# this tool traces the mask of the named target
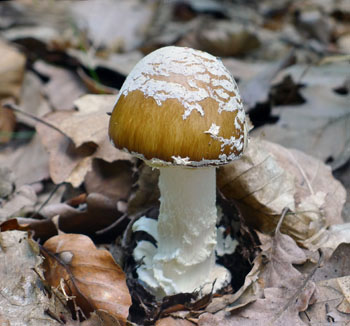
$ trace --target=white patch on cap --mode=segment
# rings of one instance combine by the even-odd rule
[[[129,75],[121,88],[120,93],[126,96],[129,92],[137,90],[141,91],[147,97],[152,97],[160,107],[164,101],[171,99],[175,99],[181,102],[185,110],[182,114],[184,121],[194,111],[198,112],[203,116],[205,113],[203,108],[199,103],[207,98],[213,98],[218,104],[218,112],[227,111],[231,112],[236,110],[240,111],[244,114],[236,83],[229,72],[224,66],[220,60],[210,54],[200,51],[188,48],[171,46],[162,48],[151,53],[138,62]]]
[[[212,123],[212,124],[209,129],[209,130],[204,132],[204,133],[209,134],[213,136],[218,136],[220,130],[220,126],[218,126],[214,123]]]

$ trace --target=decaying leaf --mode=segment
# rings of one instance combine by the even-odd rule
[[[0,40],[0,51],[1,55],[0,68],[0,99],[9,97],[18,98],[20,93],[21,87],[22,82],[24,74],[25,62],[26,60],[23,54],[22,54],[15,48]]]
[[[135,214],[151,207],[159,204],[159,200],[160,194],[158,186],[159,171],[150,167],[144,163],[139,169],[140,174],[137,183],[137,187],[134,193],[130,197],[128,203],[128,212],[130,215]]]
[[[10,169],[6,167],[2,166],[0,166],[0,199],[1,199],[8,196],[13,192],[14,186],[14,182],[15,180],[14,175]]]
[[[155,325],[156,326],[194,326],[195,324],[187,320],[178,318],[179,319],[171,318],[173,317],[169,317],[158,320]]]
[[[282,231],[292,236],[300,242],[314,235],[327,225],[341,223],[341,211],[345,201],[345,191],[341,184],[332,177],[330,169],[321,162],[296,150],[289,150],[279,145],[257,139],[252,138],[246,152],[240,159],[218,169],[217,183],[220,190],[226,198],[234,200],[248,224],[264,232],[268,233],[274,230],[283,208],[288,207],[292,213],[287,215],[282,226]]]
[[[75,188],[83,182],[87,172],[92,169],[92,162],[94,158],[100,158],[108,162],[112,162],[118,160],[131,160],[130,155],[113,147],[108,138],[108,117],[107,112],[111,111],[114,105],[115,96],[93,95],[85,95],[74,103],[79,108],[79,112],[56,112],[48,115],[46,119],[63,133],[41,124],[37,126],[37,130],[41,136],[43,143],[50,155],[50,175],[55,183],[70,182]]]
[[[132,166],[129,161],[122,160],[111,163],[106,162],[97,158],[93,163],[93,167],[92,171],[88,172],[86,176],[84,185],[88,194],[93,193],[98,193],[107,196],[116,202],[120,200],[126,202],[130,195],[131,187],[133,182],[132,177]]]
[[[19,187],[23,185],[37,182],[49,178],[49,163],[48,165],[49,158],[47,153],[41,142],[39,135],[35,134],[30,141],[24,146],[22,146],[13,151],[5,151],[0,154],[0,164],[7,167],[12,170],[16,178],[16,186]]]
[[[121,325],[125,325],[131,303],[131,298],[126,283],[124,274],[120,267],[114,261],[111,254],[105,250],[98,250],[93,243],[87,236],[75,234],[66,234],[53,237],[45,242],[42,252],[45,258],[44,266],[46,279],[52,287],[60,289],[66,296],[74,296],[74,300],[87,317],[95,310],[104,310],[118,319]]]
[[[14,192],[9,198],[3,205],[0,209],[0,223],[20,213],[27,208],[30,207],[32,208],[35,204],[36,200],[36,194],[33,188],[28,185],[24,185]]]
[[[67,314],[66,310],[55,296],[49,298],[45,292],[43,285],[37,273],[42,273],[40,266],[42,261],[37,244],[29,239],[26,232],[14,231],[9,231],[5,232],[0,232],[0,269],[0,325],[14,325],[43,326],[60,325],[60,322],[52,318],[45,312],[49,311],[57,316],[61,314]]]
[[[102,47],[106,47],[115,48],[119,50],[129,51],[140,45],[142,38],[142,33],[147,27],[152,16],[152,6],[142,6],[140,2],[136,0],[130,1],[119,1],[117,2],[109,0],[97,0],[86,2],[76,2],[72,3],[71,10],[74,18],[79,28],[86,31],[95,48]]]
[[[85,94],[87,90],[79,79],[76,74],[66,69],[61,68],[50,65],[42,61],[36,61],[34,65],[35,72],[36,71],[50,80],[43,86],[43,91],[49,100],[52,107],[56,110],[72,110],[74,106],[74,101],[84,94]]]
[[[315,251],[319,248],[326,248],[330,249],[333,253],[340,244],[350,244],[350,223],[345,223],[343,224],[339,224],[331,225],[329,228],[320,230],[320,232],[305,241],[306,246],[310,249]]]
[[[316,324],[319,323],[323,323],[326,321],[341,325],[348,325],[350,321],[350,305],[349,296],[350,292],[349,288],[350,280],[349,271],[350,269],[348,257],[350,253],[350,245],[345,243],[338,246],[329,259],[320,267],[316,270],[312,278],[316,283],[318,290],[318,299],[316,303],[309,307],[306,311],[306,315],[302,315],[304,321]]]
[[[252,29],[237,21],[209,21],[200,29],[198,30],[197,37],[201,49],[217,56],[236,56],[243,55],[259,47],[260,43],[256,35]]]
[[[65,203],[61,203],[49,205],[43,208],[40,214],[48,219],[52,219],[57,216],[57,223],[59,230],[68,233],[75,233],[94,234],[95,232],[107,227],[121,217],[122,213],[118,211],[116,201],[98,193],[92,193],[87,196],[85,204],[88,206],[84,209],[75,208]]]
[[[240,86],[241,93],[243,102],[245,105],[248,111],[254,108],[257,104],[261,104],[267,102],[272,81],[276,76],[282,69],[288,67],[295,60],[293,50],[287,56],[272,66],[268,66],[261,72],[252,78],[243,82]]]
[[[304,325],[299,316],[299,312],[307,309],[308,305],[314,301],[315,284],[293,266],[293,264],[300,264],[305,262],[307,258],[304,252],[300,249],[292,238],[280,232],[280,224],[278,224],[274,237],[260,236],[262,243],[262,251],[255,261],[256,276],[252,283],[257,288],[255,292],[256,300],[245,306],[237,308],[234,301],[232,308],[229,304],[225,310],[231,312],[230,316],[221,312],[214,314],[207,313],[200,317],[198,325],[225,325],[232,326],[239,325],[244,321],[244,325]]]
[[[280,117],[277,123],[273,125],[267,125],[257,130],[252,134],[263,134],[267,140],[278,143],[286,147],[299,149],[323,161],[329,161],[332,167],[336,168],[347,162],[350,157],[350,123],[349,96],[336,94],[330,87],[316,85],[300,89],[301,94],[306,101],[303,105],[291,105],[276,107],[271,112]]]
[[[19,105],[21,109],[25,112],[30,114],[36,117],[41,117],[51,111],[49,104],[43,93],[43,83],[37,75],[30,71],[27,71],[25,74],[19,101]],[[35,127],[36,121],[31,118],[26,116],[22,114],[17,114],[16,117],[18,122],[21,122],[31,127]]]
[[[0,144],[3,143],[7,143],[11,140],[13,131],[14,131],[16,123],[16,118],[14,112],[6,109],[3,107],[1,101],[0,102]]]

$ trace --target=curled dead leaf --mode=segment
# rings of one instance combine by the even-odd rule
[[[120,160],[132,160],[130,155],[113,147],[109,140],[107,135],[108,123],[108,117],[107,112],[113,108],[115,96],[93,95],[87,95],[74,102],[80,111],[75,111],[55,112],[46,116],[45,119],[57,128],[61,133],[42,124],[37,124],[37,130],[41,137],[44,145],[50,155],[50,175],[55,183],[69,182],[76,188],[83,182],[86,175],[92,168],[93,158],[99,158],[109,162]]]
[[[56,296],[49,297],[43,289],[43,285],[40,277],[42,273],[41,267],[42,259],[39,253],[39,248],[37,244],[29,238],[27,232],[15,231],[9,231],[5,232],[0,232],[0,302],[0,326],[21,325],[55,326],[59,325],[61,321],[54,320],[47,312],[51,312],[54,315],[64,315],[69,313]]]
[[[45,258],[44,264],[45,272],[45,277],[51,286],[59,289],[71,299],[73,295],[75,303],[82,309],[84,315],[89,316],[94,310],[105,310],[111,315],[118,319],[121,325],[125,325],[131,303],[131,298],[126,284],[125,275],[122,270],[114,261],[111,254],[105,250],[98,250],[93,243],[87,236],[75,234],[65,234],[53,237],[45,242],[42,251]]]
[[[170,317],[166,317],[168,318],[164,318],[157,321],[155,325],[158,326],[194,326],[195,324],[187,320],[183,319],[177,319]]]
[[[283,208],[288,207],[292,213],[287,215],[282,226],[282,231],[296,239],[301,243],[316,234],[328,225],[342,222],[341,213],[346,195],[345,190],[339,182],[333,178],[330,168],[316,159],[296,150],[290,150],[273,143],[252,138],[246,152],[240,159],[222,167],[218,170],[217,183],[220,190],[227,199],[234,200],[247,223],[251,226],[263,232],[268,233],[274,231]]]

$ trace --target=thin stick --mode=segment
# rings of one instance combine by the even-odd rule
[[[55,130],[66,137],[69,138],[65,133],[52,124],[48,122],[29,113],[22,110],[16,105],[12,103],[4,103],[3,106],[4,108],[9,109],[13,111],[17,112],[26,116],[32,119],[49,127]]]
[[[51,199],[56,192],[62,184],[64,184],[65,183],[61,183],[56,185],[55,185],[54,189],[51,191],[48,197],[41,205],[37,210],[33,212],[29,218],[32,218],[42,210],[44,206],[48,205],[47,204]]]

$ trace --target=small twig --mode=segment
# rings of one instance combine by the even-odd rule
[[[64,184],[65,183],[62,183],[55,185],[54,189],[51,191],[48,197],[40,206],[37,210],[33,212],[29,218],[32,218],[40,212],[48,203],[52,198],[55,193],[56,193],[60,186]]]
[[[290,210],[288,207],[285,207],[282,212],[281,215],[281,216],[275,230],[275,234],[280,231],[280,228],[282,224],[285,217]]]
[[[111,230],[117,226],[127,218],[128,218],[128,214],[126,213],[124,213],[121,217],[105,228],[99,230],[94,233],[97,235],[101,235]]]
[[[64,323],[57,314],[50,310],[51,309],[46,309],[44,312],[50,317],[55,320],[60,324],[64,324]]]
[[[58,128],[52,124],[48,122],[29,113],[22,110],[16,105],[12,103],[4,103],[3,106],[4,108],[9,109],[13,111],[17,112],[26,116],[32,119],[49,127],[55,130],[66,137],[69,138],[65,133]]]

